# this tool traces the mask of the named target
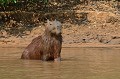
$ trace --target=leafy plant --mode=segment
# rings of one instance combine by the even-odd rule
[[[0,4],[3,6],[5,6],[10,3],[17,3],[17,0],[0,0]]]

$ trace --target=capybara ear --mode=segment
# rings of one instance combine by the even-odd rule
[[[48,25],[50,21],[49,20],[48,18],[47,21]]]
[[[50,22],[48,18],[47,21],[47,27],[48,27]]]
[[[55,23],[57,21],[55,18]]]
[[[46,29],[49,29],[47,30],[51,31],[55,28],[54,23],[53,21],[49,21],[47,18],[47,22]]]
[[[45,28],[47,28],[45,29],[49,28],[50,22],[48,18],[47,21]]]
[[[53,25],[53,22],[51,20],[50,22],[48,18],[47,20],[47,26],[49,27]]]

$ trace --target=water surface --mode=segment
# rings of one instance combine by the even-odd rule
[[[0,48],[0,79],[120,79],[120,48],[63,48],[62,51],[62,61],[60,62],[43,62],[39,60],[21,60],[20,58],[21,54],[24,49],[25,48]]]

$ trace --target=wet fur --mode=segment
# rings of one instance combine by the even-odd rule
[[[45,31],[42,35],[37,37],[33,39],[31,43],[27,46],[23,53],[21,57],[21,59],[30,59],[41,60],[46,61],[53,60],[62,56],[60,56],[61,51],[62,41],[62,37],[61,33],[59,34],[51,33],[51,31],[49,31],[49,27],[48,26],[45,30]]]

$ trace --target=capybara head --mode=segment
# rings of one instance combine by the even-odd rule
[[[62,29],[61,31],[62,27],[62,24],[58,21],[57,20],[51,21],[47,20],[47,28],[49,31],[50,32],[57,35],[61,34],[61,33]]]

